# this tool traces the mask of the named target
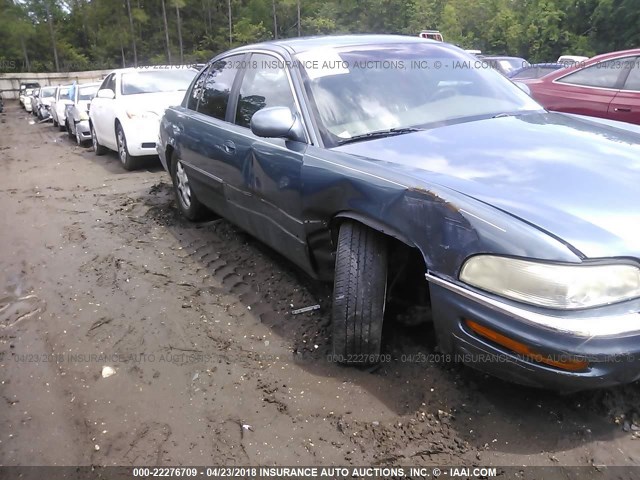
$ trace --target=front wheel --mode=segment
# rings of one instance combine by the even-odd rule
[[[118,150],[118,154],[121,162],[124,168],[129,171],[134,170],[138,165],[137,159],[129,154],[127,144],[126,137],[123,130],[122,126],[118,123],[116,127],[116,138]]]
[[[104,155],[107,151],[106,147],[103,146],[99,143],[93,124],[90,124],[90,129],[92,140],[93,149],[96,155],[99,156]]]
[[[54,117],[53,121],[53,125],[56,129],[59,125],[56,119]]]
[[[206,210],[197,198],[191,187],[189,179],[182,163],[174,151],[171,157],[171,169],[170,169],[176,200],[181,211],[184,216],[191,221],[195,221],[203,217]]]
[[[387,247],[385,239],[381,234],[359,223],[348,221],[340,226],[336,256],[332,314],[332,340],[334,357],[341,363],[357,365],[365,365],[378,363],[381,349],[383,320],[385,310],[387,279]]]

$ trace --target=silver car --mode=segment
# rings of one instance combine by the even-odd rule
[[[75,138],[76,142],[80,146],[91,140],[91,135],[88,112],[89,104],[95,95],[101,83],[91,83],[87,84],[76,85],[72,90],[71,102],[66,107],[65,124],[68,134],[71,138]]]

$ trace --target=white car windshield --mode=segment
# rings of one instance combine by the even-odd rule
[[[80,88],[78,95],[78,99],[79,101],[84,100],[91,100],[95,95],[99,87],[99,86],[95,85],[97,86],[81,87]]]
[[[65,88],[60,88],[58,98],[60,100],[68,100],[70,99],[69,94],[69,88],[67,87],[63,87]]]
[[[320,129],[325,143],[335,145],[351,138],[390,129],[419,128],[504,114],[513,114],[529,111],[538,111],[543,108],[516,86],[493,69],[484,68],[481,61],[453,48],[431,44],[408,43],[377,46],[358,46],[342,48],[326,48],[302,52],[296,55],[296,62],[304,72],[305,84],[320,121]]]
[[[182,91],[186,91],[197,72],[191,69],[174,69],[170,70],[161,70],[139,71],[122,74],[121,91],[123,95],[163,92]]]

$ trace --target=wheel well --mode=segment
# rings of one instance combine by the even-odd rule
[[[404,235],[386,226],[372,220],[354,215],[343,215],[334,218],[330,226],[333,247],[337,244],[337,239],[340,226],[344,221],[354,221],[360,223],[384,236],[387,240],[388,256],[388,303],[393,304],[394,310],[402,311],[417,307],[430,307],[430,299],[429,284],[425,277],[427,266],[421,251]]]
[[[371,219],[363,215],[353,212],[342,212],[335,216],[331,221],[329,226],[331,233],[331,239],[333,244],[335,245],[337,241],[340,226],[343,222],[348,220],[360,223],[384,235],[395,239],[410,247],[416,248],[412,241],[407,238],[404,234],[376,220]]]
[[[171,166],[172,160],[172,156],[174,151],[174,147],[170,145],[167,145],[165,152],[165,158],[167,163],[167,167],[171,170],[172,164]]]

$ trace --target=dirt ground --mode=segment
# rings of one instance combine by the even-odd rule
[[[640,385],[564,396],[525,388],[493,379],[462,366],[423,361],[402,362],[401,354],[434,354],[433,336],[428,326],[412,327],[397,325],[388,330],[385,349],[394,359],[370,371],[346,368],[329,362],[329,286],[312,282],[286,260],[224,220],[214,218],[196,225],[181,219],[174,204],[169,178],[157,161],[136,172],[124,172],[114,152],[98,158],[89,148],[81,148],[50,124],[38,124],[15,103],[8,103],[0,119],[0,398],[0,465],[378,465],[587,466],[581,477],[599,478],[604,466],[640,466]],[[320,303],[321,310],[292,316],[291,310]],[[104,367],[111,367],[115,373],[103,378]]]

